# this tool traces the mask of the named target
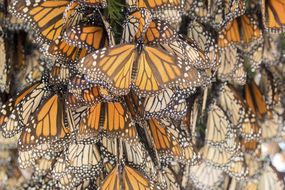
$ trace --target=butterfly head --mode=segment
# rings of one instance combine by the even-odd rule
[[[144,47],[144,42],[142,40],[138,40],[136,43],[137,50],[139,53],[142,52],[142,51]]]

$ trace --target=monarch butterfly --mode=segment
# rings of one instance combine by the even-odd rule
[[[28,125],[30,118],[31,120],[32,115],[37,109],[42,102],[50,93],[49,86],[45,81],[45,79],[43,79],[39,85],[28,95],[26,95],[25,99],[23,99],[22,104],[21,104],[17,107],[18,113],[18,117],[20,118],[20,122],[25,126],[26,125]]]
[[[216,16],[217,12],[217,10],[221,7],[222,1],[219,1],[215,2],[211,0],[204,1],[200,0],[196,1],[191,2],[192,6],[187,8],[191,10],[187,11],[189,12],[190,16],[196,16],[200,22],[205,23],[209,22],[211,18],[214,19],[212,18],[216,19],[214,21],[218,20],[222,20],[222,18],[218,18],[220,17]],[[187,0],[188,2],[190,1],[188,0]]]
[[[115,36],[112,28],[110,24],[106,18],[102,15],[101,14],[101,18],[104,24],[106,31],[108,35],[109,42],[109,46],[114,46],[115,44],[115,39],[114,35]]]
[[[177,56],[182,59],[184,59],[188,67],[193,67],[193,72],[197,72],[200,74],[198,71],[194,71],[194,67],[195,68],[200,70],[202,76],[204,74],[203,71],[204,69],[213,68],[212,61],[211,63],[209,59],[204,53],[196,44],[193,40],[186,37],[180,36],[177,39],[172,41],[168,43],[164,43],[160,44],[161,47],[167,51]]]
[[[221,169],[220,168],[216,168],[212,166],[207,164],[205,161],[201,161],[200,164],[195,165],[190,167],[190,180],[194,183],[192,183],[194,187],[201,189],[213,189],[218,187],[223,183],[225,175]]]
[[[236,81],[235,74],[240,68],[243,69],[243,61],[244,61],[240,54],[240,52],[237,47],[231,46],[229,46],[218,50],[218,57],[220,57],[221,63],[217,71],[218,77],[220,80],[225,81],[231,81],[232,79],[235,81]],[[244,79],[242,79],[241,83],[243,83]]]
[[[284,32],[284,27],[285,23],[284,14],[285,5],[283,1],[277,0],[262,0],[262,13],[263,23],[266,29],[271,32],[278,33]]]
[[[186,114],[187,108],[186,100],[182,98],[184,97],[178,94],[180,93],[174,94],[170,89],[166,89],[166,91],[164,91],[158,95],[156,96],[150,96],[146,97],[143,101],[143,107],[145,118],[149,119],[153,117],[158,118],[164,117],[167,116],[174,119],[183,117]]]
[[[83,103],[82,96],[81,96],[83,89],[91,89],[94,85],[93,83],[89,82],[90,81],[86,79],[84,75],[76,74],[72,76],[71,76],[68,83],[68,95],[67,102],[69,106],[73,106],[77,104],[78,102],[73,100],[75,99]],[[93,99],[95,98],[97,101],[97,93],[93,93],[96,95]],[[70,102],[69,100],[70,98]],[[92,93],[92,90],[91,91]]]
[[[52,158],[53,157],[47,158],[48,157],[44,157],[42,158],[41,158],[35,161],[35,166],[34,164],[35,170],[35,175],[44,176],[42,175],[47,175],[52,169],[54,163],[56,159]]]
[[[184,116],[186,112],[187,108],[187,105],[183,95],[179,92],[175,93],[174,90],[173,90],[166,88],[166,89],[157,95],[151,96],[146,96],[145,98],[141,98],[137,97],[133,92],[130,96],[130,93],[126,99],[127,105],[130,104],[130,99],[140,100],[139,101],[135,103],[130,105],[131,110],[136,109],[133,107],[135,107],[140,111],[136,111],[136,114],[140,117],[149,119],[153,117],[160,118],[167,116],[171,118],[180,118]]]
[[[98,180],[92,179],[86,179],[82,180],[74,178],[72,175],[68,175],[66,176],[67,180],[66,179],[67,184],[62,183],[62,188],[60,185],[59,187],[63,189],[65,188],[70,189],[78,190],[89,189],[97,189],[97,183],[100,183],[96,181],[100,181],[100,178],[95,178]]]
[[[275,112],[279,113],[277,109],[278,105],[280,105],[281,97],[281,91],[283,90],[279,89],[279,87],[281,84],[282,75],[277,72],[276,73],[276,69],[273,66],[268,68],[264,67],[261,70],[262,75],[261,76],[260,85],[260,89],[263,94],[264,94],[266,103],[267,103],[269,108],[273,109]]]
[[[113,94],[111,93],[106,89],[90,82],[88,79],[86,79],[84,75],[79,75],[77,74],[72,77],[69,82],[69,90],[70,96],[68,97],[72,98],[68,102],[70,106],[83,105],[91,106],[95,104],[96,103],[107,100],[111,100],[115,98]],[[74,102],[74,98],[78,100],[77,101],[75,100]]]
[[[60,36],[52,42],[48,49],[48,53],[47,51],[46,53],[48,57],[50,53],[51,56],[54,56],[59,59],[66,61],[70,61],[75,62],[81,59],[86,56],[89,52],[87,49],[83,48],[79,48],[68,44],[63,40],[61,36]]]
[[[229,22],[236,17],[237,17],[244,14],[246,6],[245,7],[245,2],[244,2],[240,0],[233,0],[231,1],[227,1],[221,4],[222,6],[222,12],[220,11],[217,12],[216,18],[222,18],[223,16],[224,21],[223,21],[224,23],[220,26],[224,26],[223,27]],[[217,19],[215,24],[219,26],[219,20]]]
[[[57,180],[57,184],[58,188],[65,189],[69,189],[74,188],[76,184],[80,183],[80,179],[79,179],[74,176],[75,175],[69,172],[62,176]]]
[[[98,135],[100,131],[100,127],[101,109],[100,104],[99,107],[94,106],[90,108],[86,111],[86,113],[81,120],[79,124],[78,131],[76,135],[77,137],[77,141],[81,143],[82,141],[85,145],[86,143],[83,142],[87,142],[89,141],[93,143],[97,142],[99,140]]]
[[[89,89],[84,89],[77,94],[73,92],[67,92],[66,98],[67,100],[67,106],[72,109],[79,109],[83,107],[89,106],[93,106],[93,105],[103,101],[107,101],[108,99],[101,95],[100,90],[101,89],[97,86],[94,86]],[[80,97],[83,96],[85,97]]]
[[[83,101],[84,104],[89,105],[94,105],[94,103],[100,101],[98,100],[103,100],[112,101],[110,100],[115,99],[115,95],[111,93],[106,89],[102,87],[95,85],[91,87],[86,89],[83,89],[81,94]]]
[[[142,9],[142,10],[134,12],[128,19],[128,21],[125,25],[125,28],[123,34],[122,41],[127,42],[136,41],[140,39],[143,40],[146,45],[151,45],[155,44],[160,46],[167,51],[174,54],[182,59],[184,59],[190,67],[201,68],[203,69],[209,67],[208,63],[208,59],[192,40],[183,38],[179,36],[171,26],[167,23],[163,21],[156,19],[150,20],[147,10]],[[193,75],[197,75],[197,71],[193,68]]]
[[[5,137],[11,137],[19,133],[23,126],[27,125],[30,119],[31,115],[37,108],[41,102],[42,98],[46,96],[48,93],[47,89],[46,84],[39,81],[40,82],[36,82],[20,92],[15,98],[11,98],[5,105],[3,105],[1,112],[0,123],[2,127],[3,135]]]
[[[153,118],[153,119],[147,121],[149,126],[145,126],[150,128],[151,136],[153,140],[153,144],[155,149],[161,154],[161,158],[162,160],[168,157],[171,159],[175,158],[181,161],[182,162],[192,164],[196,163],[199,158],[199,156],[195,151],[190,141],[184,139],[185,138],[187,138],[181,134],[183,133],[177,129],[172,122],[165,120],[158,120]],[[183,139],[186,141],[182,141]]]
[[[67,82],[69,79],[71,74],[70,71],[70,67],[67,66],[62,63],[57,62],[52,66],[49,77],[49,82],[50,84],[67,83]]]
[[[203,80],[200,74],[196,69],[187,67],[185,61],[178,57],[171,57],[170,54],[158,47],[154,48],[149,46],[130,44],[125,44],[99,50],[87,56],[77,65],[80,72],[84,72],[91,81],[97,83],[107,83],[111,91],[118,95],[128,94],[132,87],[139,95],[151,95],[159,93],[164,88],[169,87],[180,86],[195,87],[203,84]],[[120,61],[113,64],[114,60]]]
[[[193,11],[194,6],[193,8],[193,5],[194,1],[192,0],[185,0],[184,12],[187,14],[188,12],[190,17],[191,16],[193,16],[189,14]]]
[[[212,104],[209,109],[208,114],[207,122],[207,126],[205,134],[205,139],[206,143],[207,143],[214,146],[219,146],[223,147],[228,150],[232,151],[236,151],[237,148],[239,148],[239,145],[236,133],[233,129],[232,123],[230,122],[225,113],[218,105],[214,104]]]
[[[121,43],[130,43],[137,39],[138,39],[142,38],[148,28],[149,25],[151,21],[151,14],[149,10],[147,9],[141,8],[143,9],[140,9],[131,13],[130,14],[124,22],[123,27],[123,31],[122,36]]]
[[[102,165],[101,155],[99,151],[99,147],[95,144],[81,144],[73,143],[69,145],[67,154],[67,158],[70,164],[71,169],[70,171],[77,177],[83,179],[87,177],[95,177],[99,175]]]
[[[18,155],[19,153],[18,161],[21,168],[30,168],[36,165],[36,161],[40,159],[40,158],[47,157],[53,159],[54,159],[63,151],[63,147],[60,147],[56,149],[52,145],[45,143],[46,144],[41,144],[36,146],[31,149],[24,150],[20,149],[18,149]]]
[[[108,176],[105,179],[99,188],[100,190],[115,189],[113,190],[126,189],[137,189],[139,188],[143,190],[156,190],[161,189],[151,180],[150,180],[140,172],[137,170],[127,165],[125,165],[121,167],[123,168],[118,168],[121,166],[115,166]]]
[[[129,111],[131,115],[133,120],[138,123],[143,120],[143,110],[141,98],[138,96],[136,94],[133,90],[130,90],[130,92],[126,97],[125,95],[124,100]]]
[[[265,114],[269,111],[265,100],[260,90],[254,80],[250,81],[252,82],[248,82],[245,87],[245,98],[247,102],[247,103],[253,112],[257,117],[258,118],[264,118]],[[270,113],[269,115],[271,115]]]
[[[113,136],[113,134],[118,135],[132,141],[137,138],[136,128],[134,124],[131,119],[131,116],[127,110],[122,103],[118,102],[109,102],[107,103],[99,103],[93,106],[88,109],[86,115],[82,119],[79,126],[79,131],[77,135],[78,141],[82,140],[86,138],[93,138],[97,136],[100,131],[105,131],[107,136]]]
[[[88,49],[88,51],[91,51],[99,49],[108,46],[109,42],[108,41],[108,37],[105,30],[103,26],[98,25],[98,26],[91,23],[86,22],[82,22],[78,25],[76,25],[70,28],[65,31],[63,37],[64,41],[73,46],[81,48]]]
[[[234,18],[244,14],[245,10],[245,4],[244,2],[240,0],[220,1],[215,1],[209,0],[205,1],[201,0],[197,0],[199,1],[194,1],[192,6],[194,10],[192,12],[197,19],[201,21],[203,23],[209,24],[213,27],[218,30],[220,30],[227,25],[227,23],[234,19]]]
[[[129,143],[128,141],[124,141],[123,144],[123,149],[126,156],[125,157],[128,164],[128,165],[132,166],[136,168],[139,168],[145,171],[147,170],[147,162],[149,162],[150,158],[150,157],[144,145],[140,142],[136,142],[135,146],[133,146],[133,143]]]
[[[260,125],[262,126],[261,129],[262,139],[264,140],[277,136],[279,131],[279,126],[277,125],[268,126],[265,124],[266,125],[261,125],[262,121],[264,121],[265,117],[265,115],[272,115],[272,110],[268,109],[268,106],[260,90],[254,80],[250,83],[252,84],[247,84],[245,87],[245,94],[246,100],[249,106],[253,112],[257,117],[257,124],[260,129]]]
[[[81,107],[73,109],[68,109],[67,112],[67,120],[68,124],[70,127],[70,132],[72,137],[75,137],[77,132],[78,132],[80,121],[85,115],[87,110],[87,107],[85,106],[81,106]]]
[[[253,156],[259,157],[261,153],[261,147],[259,141],[255,140],[240,140],[241,144],[241,147],[244,152],[248,153],[253,154]]]
[[[180,186],[178,182],[177,178],[174,173],[170,167],[167,167],[163,169],[159,172],[159,181],[161,185],[161,189],[176,190],[180,190]]]
[[[34,147],[32,150],[33,154],[31,155],[36,159],[44,157],[54,158],[56,159],[62,152],[66,150],[66,144],[64,144],[69,142],[59,142],[57,141],[56,143],[52,143],[48,142],[43,144],[40,144]],[[63,146],[58,146],[60,144]],[[57,143],[59,144],[56,144]]]
[[[249,140],[258,139],[260,135],[260,130],[256,125],[256,120],[254,115],[248,107],[241,96],[232,86],[228,85],[224,85],[221,90],[219,94],[218,103],[222,108],[223,110],[227,110],[227,114],[230,120],[234,125],[234,127],[239,129],[240,132],[243,137]]]
[[[177,31],[179,31],[179,29],[183,20],[182,18],[184,13],[184,11],[182,10],[178,10],[174,8],[169,8],[167,9],[166,9],[154,12],[153,17],[156,18],[161,19],[167,22]]]
[[[143,38],[145,44],[152,45],[169,42],[178,37],[178,35],[176,31],[166,22],[158,19],[152,19],[151,14],[147,9],[138,9],[140,10],[134,12],[130,14],[124,24],[123,29],[124,27],[121,43],[130,43],[130,42],[139,40]]]
[[[57,158],[53,166],[51,173],[53,178],[57,180],[59,179],[68,173],[68,169],[70,165],[70,164],[67,159],[65,154],[63,154],[58,157]]]
[[[178,38],[178,35],[176,31],[165,21],[164,22],[158,19],[152,19],[152,20],[149,24],[147,31],[146,29],[145,38],[145,43],[148,44],[156,44],[170,42],[175,39]]]
[[[232,79],[228,81],[231,83],[235,85],[244,85],[246,83],[247,75],[246,71],[243,65],[244,64],[239,64],[236,68],[236,69],[233,73],[232,75]],[[243,61],[245,59],[241,59],[243,63]]]
[[[96,20],[96,27],[100,22],[100,27],[105,29],[102,38],[106,39],[106,33],[108,38],[109,44],[114,45],[114,38],[113,33],[109,24],[104,17],[97,9],[105,5],[106,1],[98,1],[94,2],[88,1],[79,1],[81,2],[72,1],[66,9],[63,19],[64,21],[64,27],[63,31],[68,32],[68,34],[63,33],[63,37],[70,45],[74,45],[79,47],[83,44],[88,45],[88,49],[92,48],[92,45],[99,44],[97,42],[90,40],[92,33],[95,34],[100,35],[94,27],[94,23]],[[73,29],[78,32],[82,31],[90,32],[90,27],[92,32],[88,35],[90,39],[85,40],[85,35],[79,36],[83,39],[69,40],[68,38],[74,39],[74,31],[70,31]],[[81,27],[82,24],[89,26],[87,30]],[[92,43],[89,46],[88,43]],[[96,49],[100,49],[97,46]],[[100,45],[105,45],[101,43]],[[75,34],[78,36],[79,34]],[[92,5],[93,6],[87,6]],[[102,40],[97,40],[100,41]]]
[[[143,169],[145,174],[149,176],[151,179],[155,179],[158,172],[158,170],[155,165],[155,162],[150,158],[152,157],[148,157],[146,160],[145,165]]]
[[[173,1],[171,0],[161,1],[141,0],[126,0],[127,4],[132,7],[142,8],[146,8],[150,10],[154,18],[158,18],[164,20],[169,23],[172,24],[179,23],[181,20],[182,13],[185,5],[185,1],[183,0],[177,0]]]
[[[83,106],[83,102],[82,98],[78,97],[73,93],[71,92],[67,92],[67,94],[65,96],[66,100],[66,104],[68,108],[73,109],[71,110],[77,109]]]
[[[4,134],[2,135],[6,136],[5,133],[7,127],[6,127],[2,125],[7,125],[8,118],[9,118],[12,113],[15,109],[18,104],[24,99],[26,95],[30,93],[38,84],[34,84],[23,90],[22,93],[19,93],[16,98],[12,99],[14,98],[9,99],[7,103],[3,105],[2,109],[1,110],[1,122],[2,130],[4,130]],[[14,128],[13,126],[17,126],[13,124],[12,126],[12,128]],[[15,122],[14,120],[12,117],[13,121],[11,122]],[[7,134],[7,137],[11,136],[9,135]],[[14,135],[10,135],[12,136]]]
[[[254,49],[248,53],[245,54],[245,57],[249,59],[250,68],[253,70],[255,70],[260,67],[261,64],[263,60],[263,50],[264,52],[263,44],[259,45],[258,45],[252,48]]]
[[[235,148],[234,151],[224,149],[223,147],[219,146],[214,146],[209,144],[205,144],[201,150],[200,150],[202,157],[207,163],[215,167],[224,169],[231,161],[232,158],[236,156],[235,152],[239,151],[239,148]]]
[[[231,176],[237,179],[243,179],[247,177],[248,175],[248,169],[246,164],[245,161],[243,154],[239,154],[233,157],[227,165],[225,171],[227,173]]]
[[[215,41],[212,33],[206,29],[206,27],[202,24],[196,20],[191,20],[188,27],[187,31],[188,37],[189,37],[195,41],[199,46],[202,50],[203,50],[207,49],[208,45],[209,45],[214,42],[215,44]]]
[[[224,150],[220,147],[215,147],[208,144],[205,144],[202,150],[201,150],[203,154],[202,154],[205,161],[206,162],[212,166],[220,168],[230,175],[236,178],[243,178],[248,175],[248,170],[245,163],[243,155],[241,155],[237,152],[231,152]]]
[[[191,131],[189,130],[194,130],[196,128],[196,124],[199,110],[199,105],[198,101],[199,101],[197,97],[196,98],[192,97],[188,98],[187,99],[187,103],[188,101],[190,106],[191,105],[187,111],[187,112],[186,116],[183,117],[181,122],[181,126],[185,128],[186,130]],[[193,143],[195,140],[196,139],[193,139]]]
[[[21,150],[27,150],[36,146],[42,144],[48,143],[56,145],[62,145],[67,139],[69,135],[69,129],[65,125],[65,113],[63,100],[56,94],[50,96],[37,110],[33,115],[32,119],[29,124],[23,130],[20,137],[18,144],[18,148]]]
[[[218,40],[219,47],[223,48],[229,45],[230,44],[235,43],[239,43],[241,40],[241,35],[239,33],[238,27],[238,23],[236,19],[234,20],[226,26],[224,30],[219,34],[219,42]]]
[[[192,20],[189,25],[189,26],[187,30],[187,35],[189,38],[194,40],[202,51],[204,51],[204,54],[209,58],[209,62],[211,66],[211,68],[213,68],[220,64],[219,56],[217,55],[218,51],[218,49],[216,43],[216,39],[215,39],[213,34],[208,30],[206,28],[203,24],[200,23],[196,20]]]
[[[79,23],[85,19],[84,17],[86,17],[90,11],[88,10],[77,1],[70,1],[70,2],[66,7],[64,11],[62,19],[63,21],[63,26],[61,34],[68,29],[69,29],[74,26],[79,24]]]
[[[257,125],[262,128],[261,129],[261,136],[263,141],[266,141],[273,138],[277,138],[281,135],[280,121],[278,118],[278,114],[273,110],[265,99],[260,89],[257,85],[254,80],[251,83],[246,85],[245,88],[245,95],[247,102],[249,106],[257,117]]]
[[[84,75],[76,74],[72,76],[71,75],[68,85],[69,87],[67,88],[71,89],[75,92],[79,89],[91,88],[90,87],[94,85],[88,80],[86,78]]]
[[[160,152],[165,155],[170,154],[176,157],[178,157],[182,156],[182,151],[178,141],[179,139],[175,136],[173,136],[178,134],[172,134],[170,130],[167,128],[171,126],[166,127],[166,126],[159,122],[159,120],[154,119],[150,120],[149,120],[148,123],[151,133],[154,142],[154,146],[158,152]]]
[[[101,139],[100,140],[100,150],[103,158],[108,158],[108,162],[106,166],[105,164],[105,169],[107,170],[107,174],[108,173],[112,170],[113,166],[117,159],[119,154],[119,150],[118,146],[119,142],[118,143],[118,138],[114,137],[108,137],[103,135]]]
[[[261,40],[262,36],[261,30],[258,28],[258,24],[251,15],[243,15],[237,18],[236,18],[229,23],[227,25],[219,34],[219,38],[218,43],[220,48],[223,48],[232,44],[240,44],[245,46],[246,47],[250,46],[252,47],[257,42]]]
[[[230,119],[234,125],[238,125],[239,123],[243,121],[243,117],[245,117],[247,108],[246,107],[243,101],[244,101],[240,96],[237,91],[233,87],[228,84],[224,84],[224,86],[223,84],[219,93],[218,102],[218,103],[223,109],[224,110],[231,113],[229,117],[230,117]]]
[[[67,6],[70,2],[70,0],[49,0],[45,1],[29,0],[22,0],[20,1],[16,1],[12,3],[10,10],[12,14],[21,19],[25,19],[37,33],[39,33],[40,40],[44,42],[51,42],[57,39],[60,35],[62,31],[63,23],[63,15]]]
[[[20,167],[22,168],[26,168],[30,167],[35,163],[35,159],[33,155],[32,156],[33,152],[32,150],[24,151],[20,151],[19,149],[18,154],[18,162]]]

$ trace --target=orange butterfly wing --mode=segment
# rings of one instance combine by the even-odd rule
[[[90,50],[97,50],[104,47],[108,46],[109,42],[108,41],[107,35],[104,30],[103,27],[99,26],[85,25],[81,24],[83,25],[76,25],[76,26],[66,30],[63,37],[66,42],[72,45],[80,48],[84,48]]]
[[[121,183],[121,181],[119,177],[119,173],[118,166],[116,166],[108,175],[105,179],[103,183],[102,184],[99,189],[102,190],[120,190],[121,188],[120,189]]]
[[[52,143],[60,140],[64,140],[69,134],[69,129],[65,127],[64,120],[64,112],[63,103],[57,95],[53,95],[43,104],[35,114],[35,118],[31,122],[23,131],[20,137],[19,142],[19,147],[21,150],[30,148],[40,144],[47,143]]]
[[[89,53],[87,49],[81,48],[76,47],[68,44],[63,40],[60,37],[53,42],[52,42],[48,50],[48,52],[52,55],[54,55],[59,58],[68,61],[76,61],[81,59],[87,55]]]
[[[70,2],[69,0],[48,0],[44,1],[28,0],[21,1],[15,1],[12,5],[11,9],[13,14],[22,19],[25,18],[31,25],[35,27],[36,31],[38,31],[44,39],[49,41],[53,41],[57,39],[61,33],[63,25],[63,16],[65,9]]]
[[[285,20],[285,2],[281,0],[262,0],[263,22],[266,28],[267,28],[271,31],[276,32],[284,32]]]
[[[132,72],[134,63],[136,56],[136,49],[135,45],[128,44],[120,45],[105,49],[105,48],[97,51],[93,54],[87,56],[78,64],[78,68],[80,72],[85,72],[89,79],[95,82],[104,81],[112,85],[114,91],[118,91],[118,95],[127,93],[130,89]]]
[[[161,125],[161,124],[158,120],[154,119],[148,121],[152,136],[154,141],[154,145],[156,149],[156,150],[161,151],[165,153],[170,153],[174,155],[175,156],[180,156],[182,153],[182,151],[177,141],[177,139],[173,139],[173,136],[167,131],[166,127]]]

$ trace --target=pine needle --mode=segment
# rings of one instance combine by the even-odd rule
[[[104,14],[105,14],[106,17],[109,18],[110,24],[115,35],[115,40],[117,44],[120,40],[122,31],[123,27],[122,29],[123,22],[125,18],[125,9],[126,5],[125,4],[125,0],[107,0],[107,8]]]

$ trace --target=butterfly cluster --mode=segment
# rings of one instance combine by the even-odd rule
[[[22,189],[140,189],[153,190],[166,189],[170,190],[189,189],[285,189],[269,158],[263,155],[261,148],[263,144],[271,142],[283,142],[285,137],[284,118],[284,71],[282,51],[278,42],[285,25],[285,3],[278,0],[249,1],[237,0],[72,0],[16,0],[10,2],[0,1],[1,18],[0,39],[0,50],[3,55],[0,60],[0,72],[4,74],[0,80],[0,89],[5,95],[0,112],[0,142],[9,148],[17,149],[19,167],[30,171],[27,182],[23,182]],[[10,88],[18,92],[15,96],[11,97],[12,92]],[[9,39],[14,42],[9,46]]]

